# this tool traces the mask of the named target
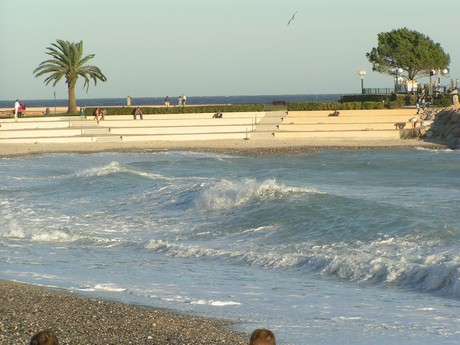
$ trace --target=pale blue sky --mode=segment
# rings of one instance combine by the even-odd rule
[[[451,57],[451,78],[460,78],[460,0],[446,0],[439,6],[432,0],[388,0],[384,1],[364,0],[132,0],[0,0],[0,40],[2,48],[0,59],[0,100],[17,99],[52,99],[54,90],[58,98],[66,98],[66,84],[62,81],[54,88],[43,83],[44,77],[36,79],[31,71],[47,58],[46,49],[58,39],[84,42],[84,53],[97,55],[91,62],[100,68],[109,80],[105,83],[91,84],[87,94],[80,83],[77,87],[77,98],[145,97],[177,96],[183,92],[189,96],[284,94],[357,93],[360,89],[359,69],[367,70],[364,87],[393,87],[393,77],[375,73],[365,56],[377,43],[377,34],[404,27],[421,32],[440,44]],[[299,12],[288,27],[287,23],[295,11]]]

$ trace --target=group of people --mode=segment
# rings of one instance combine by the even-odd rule
[[[417,97],[416,104],[417,114],[419,114],[421,107],[423,110],[427,107],[431,107],[430,106],[433,101],[433,99],[431,95],[428,95],[425,100],[425,95],[422,91],[421,93],[419,93]]]
[[[15,118],[22,117],[26,109],[26,108],[25,104],[21,104],[18,99],[15,101],[14,110],[14,116]]]
[[[275,336],[273,332],[269,330],[264,328],[255,329],[250,336],[249,345],[276,345]],[[45,330],[37,333],[33,335],[30,341],[30,345],[59,345],[58,339],[54,332],[50,330]]]
[[[178,105],[181,106],[185,106],[186,104],[187,99],[185,95],[183,94],[179,96],[178,101]]]
[[[184,106],[186,105],[187,97],[183,94],[178,97],[178,106]],[[171,104],[170,97],[168,96],[166,96],[164,100],[164,105],[168,108]]]

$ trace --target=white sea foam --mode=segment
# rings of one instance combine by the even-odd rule
[[[149,296],[152,298],[156,298],[168,302],[182,303],[192,305],[219,307],[238,306],[242,305],[242,303],[237,301],[231,300],[219,300],[197,299],[189,296],[179,295],[170,295],[157,294]]]
[[[221,249],[215,249],[203,247],[196,245],[191,245],[171,243],[166,241],[160,240],[150,240],[145,246],[146,249],[152,250],[158,252],[162,252],[166,255],[172,257],[192,258],[209,257],[225,257],[239,256],[242,254],[236,251],[232,251]]]
[[[109,283],[106,284],[97,284],[94,286],[94,290],[97,291],[119,292],[123,292],[127,290],[124,288],[119,287],[115,284]]]
[[[57,230],[49,232],[43,232],[36,234],[32,234],[31,238],[33,241],[48,242],[71,242],[75,241],[79,239],[79,237],[68,233],[68,232]]]
[[[195,305],[207,305],[217,307],[236,306],[241,305],[241,303],[240,302],[232,301],[221,301],[211,300],[207,300],[199,299],[201,300],[197,300],[190,302],[190,304]]]
[[[460,297],[457,283],[460,278],[460,261],[457,254],[455,243],[449,252],[445,247],[442,254],[435,254],[426,256],[426,249],[436,250],[437,243],[434,239],[429,243],[420,244],[422,240],[412,236],[402,237],[394,236],[374,241],[370,243],[337,243],[326,246],[318,246],[304,243],[305,247],[302,250],[305,256],[302,260],[308,266],[318,271],[323,275],[331,275],[347,281],[364,282],[378,284],[392,284],[403,287],[413,288],[425,292],[440,292],[444,295],[452,297]]]
[[[7,238],[25,238],[26,236],[25,232],[21,225],[18,221],[14,220],[9,220],[7,228],[0,229],[0,236]]]
[[[437,149],[424,147],[415,147],[415,149],[420,151],[435,152],[444,153],[442,152],[449,153],[454,152],[459,150],[454,150],[446,148],[441,149]]]
[[[104,176],[117,173],[128,173],[133,174],[155,180],[161,179],[164,180],[172,180],[172,178],[163,176],[160,174],[150,172],[146,172],[139,170],[137,170],[124,164],[114,161],[107,165],[101,167],[97,167],[84,170],[75,174],[76,176],[81,177],[95,177]]]
[[[241,206],[247,204],[250,200],[280,198],[284,195],[289,194],[300,194],[319,193],[316,189],[293,187],[277,183],[275,179],[267,179],[260,182],[255,179],[232,180],[222,179],[208,187],[195,202],[196,208],[215,210],[224,209]]]
[[[84,171],[77,172],[75,175],[79,177],[84,177],[103,176],[114,173],[125,172],[128,170],[124,165],[118,162],[112,162],[109,164],[101,167],[101,166],[83,170]]]
[[[75,289],[75,290],[80,291],[94,292],[98,291],[115,292],[124,292],[128,289],[119,287],[115,284],[111,283],[107,283],[105,284],[100,284],[81,286]]]

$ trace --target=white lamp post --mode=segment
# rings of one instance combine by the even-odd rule
[[[443,69],[440,73],[444,78],[448,78],[450,77],[449,72],[449,70],[447,69]],[[444,88],[444,90],[440,92],[446,92],[448,88],[449,87],[445,86],[443,87],[441,83],[440,77],[439,79],[440,89]]]
[[[364,89],[363,84],[364,78],[366,74],[366,71],[365,70],[362,70],[358,71],[358,74],[361,80],[361,93],[364,94]]]

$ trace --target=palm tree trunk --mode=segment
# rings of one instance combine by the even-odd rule
[[[77,112],[76,100],[75,95],[75,87],[71,86],[69,86],[68,91],[68,109],[67,114],[76,114]]]

